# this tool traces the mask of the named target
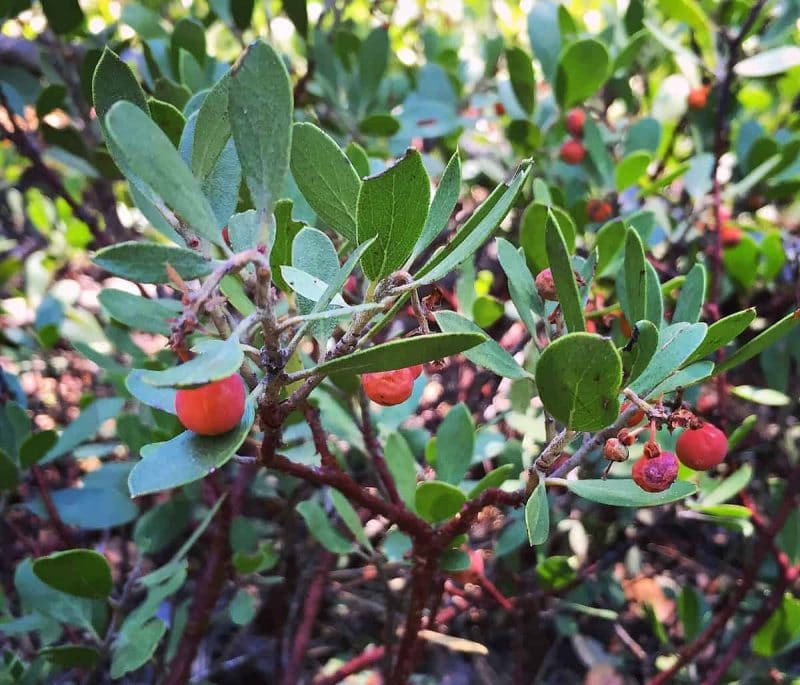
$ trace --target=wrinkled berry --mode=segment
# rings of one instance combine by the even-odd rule
[[[607,460],[615,462],[621,462],[627,460],[629,455],[628,447],[618,438],[610,438],[606,440],[603,449],[603,457]]]
[[[551,269],[547,268],[537,274],[535,281],[535,285],[540,296],[544,300],[557,301],[558,297],[556,288]]]
[[[632,476],[634,481],[639,487],[648,492],[660,492],[666,490],[676,480],[679,467],[678,460],[675,454],[671,452],[661,452],[658,456],[651,458],[644,456],[637,460],[632,469]]]

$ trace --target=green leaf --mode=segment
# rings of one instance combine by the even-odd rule
[[[649,364],[639,377],[631,384],[631,388],[638,394],[645,397],[650,395],[653,389],[678,370],[699,345],[705,336],[707,329],[706,324],[702,323],[689,324],[684,321],[661,329],[659,333],[659,341],[657,349]]]
[[[253,402],[247,401],[244,414],[238,426],[228,433],[218,436],[201,436],[187,430],[169,441],[150,444],[141,449],[142,458],[134,467],[129,476],[128,482],[131,498],[182,486],[200,479],[215,471],[229,461],[247,437],[254,422],[255,412]]]
[[[544,305],[534,285],[534,277],[531,273],[522,254],[509,242],[501,237],[496,239],[498,259],[507,277],[507,282],[512,301],[520,317],[521,321],[525,324],[532,336],[536,334],[536,323],[531,311],[536,312],[540,317],[544,317]]]
[[[711,44],[711,25],[701,6],[694,0],[659,0],[659,6],[666,16],[686,24],[695,30],[698,39],[702,46]]]
[[[627,321],[637,321],[648,318],[646,314],[647,293],[646,264],[642,242],[637,232],[632,229],[628,229],[626,237],[624,263],[625,302],[623,307]],[[660,322],[653,322],[658,326]]]
[[[0,449],[0,492],[13,492],[17,487],[19,483],[19,474],[17,466],[13,458]]]
[[[100,654],[97,648],[79,645],[61,645],[59,646],[50,646],[40,649],[38,656],[39,656],[54,664],[61,669],[70,669],[75,668],[90,669],[96,666],[100,658]]]
[[[639,180],[646,172],[652,157],[650,153],[646,151],[639,150],[629,154],[622,160],[618,164],[615,171],[615,186],[618,191],[624,190],[636,184]]]
[[[349,554],[353,548],[352,543],[339,533],[329,519],[324,509],[316,500],[311,499],[299,503],[295,508],[305,521],[310,534],[327,550],[335,554]]]
[[[695,492],[697,488],[694,484],[684,481],[676,481],[667,490],[657,493],[649,493],[643,490],[630,479],[588,479],[582,480],[567,481],[566,487],[575,494],[588,500],[612,506],[629,507],[638,507],[657,506],[674,502],[681,500]]]
[[[231,601],[228,610],[231,620],[235,625],[244,626],[249,624],[255,616],[256,612],[256,607],[254,598],[250,593],[243,589],[239,589]]]
[[[330,285],[318,278],[298,268],[287,266],[281,267],[281,273],[289,288],[295,292],[301,297],[311,301],[315,303],[321,300],[326,292],[330,289]],[[345,306],[345,302],[340,293],[336,293],[332,298],[332,302],[338,306]]]
[[[591,117],[587,117],[584,124],[583,142],[588,154],[589,158],[596,169],[603,184],[607,186],[612,186],[615,181],[614,175],[615,169],[615,162],[608,150],[606,144],[604,137],[604,130],[608,136],[606,126],[601,129],[601,125],[595,122]]]
[[[690,270],[682,287],[672,318],[672,323],[685,322],[694,323],[699,320],[706,291],[706,271],[704,266],[698,263]]]
[[[595,245],[598,251],[598,257],[597,272],[598,276],[606,276],[610,266],[624,244],[627,230],[624,224],[621,220],[617,219],[605,224],[598,230]]]
[[[166,388],[156,387],[144,381],[143,375],[150,371],[142,369],[133,369],[126,378],[125,383],[126,388],[131,394],[135,398],[146,405],[168,413],[176,414],[175,401],[177,391],[173,388]]]
[[[484,476],[468,493],[467,497],[470,501],[475,498],[487,489],[494,488],[499,488],[507,480],[511,477],[515,469],[515,464],[504,464],[493,469]]]
[[[396,118],[389,114],[381,113],[376,113],[368,116],[361,120],[358,125],[359,131],[365,135],[389,137],[395,134],[400,128],[401,124]]]
[[[141,378],[144,382],[157,387],[169,387],[186,388],[198,386],[226,378],[237,371],[242,365],[244,358],[243,351],[237,339],[231,338],[227,340],[206,339],[200,342],[192,348],[197,355],[188,361],[162,371],[145,371],[141,374]]]
[[[517,46],[513,46],[504,50],[512,89],[519,104],[528,115],[532,114],[535,106],[535,79],[531,59],[523,49]]]
[[[176,317],[182,310],[182,304],[175,300],[152,300],[123,291],[111,288],[106,288],[99,293],[98,300],[109,315],[122,324],[140,331],[160,334],[168,336],[171,330],[168,320]]]
[[[679,619],[683,628],[684,638],[687,642],[693,641],[707,622],[710,615],[710,611],[704,597],[695,589],[690,585],[684,585],[678,598],[677,606]]]
[[[793,45],[786,45],[768,50],[740,61],[734,67],[734,71],[738,76],[748,78],[759,78],[773,76],[787,71],[800,65],[800,47]]]
[[[358,96],[363,108],[369,105],[375,97],[387,67],[390,50],[388,31],[382,27],[376,27],[369,33],[361,44],[358,55],[359,66],[358,75]]]
[[[445,358],[472,348],[486,340],[485,336],[472,333],[439,333],[429,335],[395,340],[360,350],[350,355],[330,360],[321,364],[314,369],[316,373],[330,374],[340,372],[360,373],[394,370]]]
[[[330,495],[335,509],[344,523],[353,535],[358,543],[371,552],[373,549],[362,524],[358,513],[342,493],[332,488]]]
[[[347,145],[345,149],[346,154],[360,179],[370,174],[370,165],[367,153],[362,146],[352,140]]]
[[[33,572],[44,583],[57,590],[74,596],[91,599],[104,599],[110,595],[113,589],[113,583],[110,567],[104,556],[92,550],[84,549],[72,549],[33,560]]]
[[[408,150],[404,157],[386,170],[365,180],[359,193],[357,207],[357,236],[359,244],[376,236],[376,241],[362,258],[362,267],[366,276],[374,281],[380,280],[402,266],[410,256],[422,232],[427,218],[430,194],[430,183],[419,152],[415,150]]]
[[[198,111],[193,138],[191,156],[191,167],[195,176],[200,179],[204,179],[208,177],[216,165],[222,152],[231,136],[231,127],[228,109],[229,74],[225,73],[209,91]]]
[[[84,16],[80,6],[78,0],[41,0],[42,9],[47,19],[49,26],[55,34],[65,34],[73,31],[80,27],[84,20]]]
[[[212,270],[212,263],[195,252],[181,248],[142,242],[124,242],[103,248],[96,253],[93,259],[94,263],[113,274],[136,282],[147,283],[168,283],[169,279],[166,269],[168,263],[183,279],[190,280],[208,275]]]
[[[733,497],[749,485],[753,475],[753,469],[749,464],[745,464],[730,476],[717,483],[710,492],[703,494],[698,504],[708,507],[724,503]]]
[[[755,654],[764,657],[771,657],[781,652],[789,646],[794,644],[800,635],[800,601],[789,593],[785,593],[781,605],[755,634],[752,639],[752,647]]]
[[[41,460],[53,447],[56,443],[58,439],[58,434],[52,430],[46,430],[36,433],[30,434],[22,443],[19,450],[19,460],[21,468],[27,468]]]
[[[659,332],[655,325],[649,321],[643,320],[636,323],[636,328],[638,332],[636,340],[630,351],[623,350],[621,354],[624,367],[626,371],[627,383],[631,382],[640,376],[650,362],[658,346]]]
[[[438,479],[457,486],[463,478],[472,460],[475,441],[475,429],[469,410],[463,403],[459,403],[450,409],[438,429],[436,436],[436,470]]]
[[[123,525],[135,520],[139,512],[137,506],[124,491],[114,487],[89,487],[90,483],[87,478],[83,487],[55,490],[51,492],[51,499],[63,523],[85,530],[105,530]],[[26,502],[27,508],[43,519],[49,515],[47,509],[39,497]],[[125,467],[125,474],[129,469],[129,464],[119,464]],[[101,472],[110,466],[100,468]]]
[[[450,159],[442,175],[433,197],[424,227],[412,253],[412,258],[416,257],[426,249],[447,226],[460,194],[461,176],[461,163],[458,151],[456,151]]]
[[[528,16],[528,30],[530,42],[534,52],[540,63],[545,76],[551,84],[555,82],[558,59],[561,49],[561,32],[558,17],[559,3],[552,0],[543,0],[534,4]]]
[[[736,396],[749,402],[766,406],[779,407],[791,405],[792,400],[790,397],[783,393],[771,388],[760,388],[749,385],[739,385],[731,387],[731,393]]]
[[[122,411],[125,401],[120,398],[105,398],[96,400],[82,410],[80,415],[70,423],[60,435],[57,442],[40,461],[44,463],[52,461],[70,452],[76,447],[97,433],[100,427],[106,420],[117,417]]]
[[[718,365],[716,369],[717,374],[723,373],[741,364],[759,354],[790,332],[800,321],[800,315],[799,310],[789,314],[779,321],[763,331],[741,347],[729,357]]]
[[[436,523],[450,518],[459,512],[461,508],[466,502],[466,497],[462,491],[453,485],[439,481],[432,480],[419,483],[416,489],[415,502],[417,512],[422,518],[432,523]]]
[[[714,370],[714,363],[710,361],[701,361],[685,366],[672,374],[650,392],[650,396],[655,397],[675,391],[679,388],[686,389],[709,378]]]
[[[558,420],[573,429],[584,431],[600,429],[613,423],[619,412],[618,394],[622,380],[622,365],[620,357],[612,342],[597,335],[586,333],[571,333],[553,341],[544,349],[537,363],[535,377],[541,399],[547,411]]]
[[[542,544],[546,542],[549,536],[549,505],[544,482],[540,479],[527,501],[525,508],[525,524],[528,535],[528,541],[531,546]]]
[[[548,259],[557,291],[558,299],[567,329],[571,333],[585,331],[582,301],[580,295],[572,264],[571,256],[558,221],[553,212],[548,212],[546,231],[546,243]]]
[[[756,308],[749,308],[723,318],[710,325],[703,341],[697,349],[689,358],[687,364],[703,358],[728,344],[749,327],[756,316]]]
[[[527,262],[538,272],[550,266],[546,245],[546,232],[548,213],[552,212],[556,218],[570,253],[574,252],[575,246],[576,232],[573,220],[564,210],[559,207],[547,205],[537,201],[528,206],[522,215],[520,230],[520,244],[524,252]]]
[[[305,227],[298,232],[294,239],[292,246],[292,265],[319,279],[325,283],[329,283],[336,278],[340,268],[337,252],[335,247],[326,234],[316,229]],[[312,325],[312,331],[323,348],[325,340],[329,337],[336,325],[336,321],[327,321]],[[309,314],[314,308],[319,297],[309,300],[299,295],[297,302],[298,312],[302,315]]]
[[[515,379],[528,377],[528,373],[516,362],[510,353],[493,340],[487,337],[484,342],[466,351],[465,356],[475,364],[487,369],[500,376]],[[439,311],[434,314],[437,322],[444,333],[473,333],[477,335],[485,335],[480,327],[455,312],[449,311]]]
[[[270,212],[283,191],[288,173],[292,131],[293,99],[290,80],[282,59],[271,46],[260,40],[249,46],[231,70],[229,88],[229,114],[233,136],[247,186],[256,209]]]
[[[221,244],[222,238],[217,228],[215,216],[200,186],[164,132],[136,105],[123,100],[113,105],[105,119],[107,129],[125,163],[124,171],[130,170],[136,176],[130,179],[133,184],[139,179],[160,196],[167,207],[171,209],[199,235],[216,244]],[[142,145],[141,140],[148,140],[148,145]]]
[[[186,495],[180,494],[152,507],[138,518],[134,527],[133,540],[140,554],[154,554],[162,551],[171,545],[177,538],[182,536],[191,519],[192,513],[192,506]]]
[[[386,439],[384,447],[384,457],[399,494],[404,503],[413,510],[415,505],[415,496],[417,484],[417,472],[416,461],[404,437],[399,432],[391,432]]]
[[[149,98],[149,105],[152,119],[165,134],[172,145],[176,147],[178,146],[186,121],[182,113],[171,103],[163,102],[154,98]]]
[[[600,41],[593,39],[583,39],[571,43],[564,48],[559,57],[555,85],[556,98],[561,106],[565,108],[581,102],[596,92],[603,84],[608,76],[610,57],[607,49]]]
[[[331,137],[310,122],[295,123],[293,129],[291,155],[291,170],[301,192],[316,214],[328,225],[352,243],[356,242],[356,222],[358,198],[362,183],[351,162]]]
[[[119,679],[129,672],[137,670],[150,660],[167,630],[167,624],[159,618],[153,618],[145,623],[135,626],[135,630],[122,630],[115,640],[113,647],[110,674],[112,679]]]
[[[755,428],[757,421],[757,415],[751,414],[744,418],[728,437],[728,450],[731,451],[735,449],[750,433]]]
[[[509,184],[500,184],[441,251],[431,258],[415,275],[415,281],[425,284],[439,280],[463,262],[485,242],[512,208],[521,189],[530,175],[531,165],[526,161],[521,166]]]
[[[307,5],[306,0],[281,0],[283,10],[289,18],[297,31],[303,39],[307,39],[309,23],[307,11]]]

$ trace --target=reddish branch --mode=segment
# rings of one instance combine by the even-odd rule
[[[389,470],[382,450],[371,421],[371,415],[369,401],[365,393],[361,390],[359,397],[362,418],[361,425],[361,431],[364,438],[366,448],[371,458],[381,483],[386,490],[391,502],[397,505],[402,503],[393,478]]]
[[[317,568],[306,592],[301,622],[295,634],[292,651],[288,665],[281,680],[281,685],[296,685],[300,680],[302,673],[302,663],[312,634],[313,626],[319,612],[324,596],[327,581],[336,559],[335,555],[324,550],[321,554]]]
[[[795,499],[800,486],[800,470],[795,470],[786,487],[781,505],[767,528],[762,532],[756,545],[751,562],[743,574],[736,590],[724,608],[717,614],[715,618],[696,639],[681,650],[672,666],[648,681],[646,685],[665,685],[683,668],[697,657],[711,642],[718,633],[723,630],[757,580],[759,569],[773,548],[773,541],[782,528],[795,505]],[[731,660],[736,657],[738,651],[730,656]]]
[[[40,466],[32,465],[31,470],[41,496],[45,508],[51,521],[63,543],[67,547],[75,547],[75,542],[74,537],[69,528],[65,525],[58,512],[51,497],[49,487]]]
[[[380,646],[378,647],[370,647],[360,654],[347,662],[334,672],[326,676],[322,676],[317,678],[313,681],[313,685],[335,685],[350,676],[365,670],[378,663],[386,654],[386,646]]]

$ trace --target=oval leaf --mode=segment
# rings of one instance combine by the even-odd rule
[[[56,590],[78,597],[93,599],[103,599],[109,596],[113,589],[113,584],[110,567],[104,556],[92,550],[84,549],[71,549],[34,560],[33,565],[33,572],[40,580]]]
[[[682,500],[698,490],[694,484],[684,481],[677,481],[665,491],[657,493],[649,493],[643,490],[630,479],[589,479],[568,481],[566,485],[568,489],[577,495],[591,501],[613,506],[628,507],[638,507],[657,506]]]
[[[415,499],[416,509],[420,516],[429,522],[434,523],[446,520],[458,513],[466,501],[466,495],[459,489],[451,484],[435,481],[424,481],[417,486]]]

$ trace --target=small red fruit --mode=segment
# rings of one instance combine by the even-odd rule
[[[502,102],[496,102],[494,106],[495,112],[498,116],[503,116],[506,112],[506,110]]]
[[[706,470],[716,466],[724,460],[728,450],[728,441],[724,432],[711,423],[706,422],[696,429],[687,429],[679,436],[676,445],[676,452],[681,462],[688,467],[698,471]]]
[[[423,372],[424,369],[422,364],[420,364],[410,367],[409,367],[414,379],[418,378]]]
[[[679,467],[678,460],[675,454],[671,452],[661,452],[658,456],[651,458],[643,456],[634,464],[632,471],[633,480],[639,487],[648,492],[660,492],[666,490],[676,480]]]
[[[560,149],[560,156],[561,160],[568,164],[575,165],[580,164],[584,159],[586,152],[584,147],[580,141],[572,139],[565,142]]]
[[[635,412],[634,412],[628,420],[626,425],[629,427],[634,427],[638,425],[645,417],[645,410],[639,409]],[[631,402],[626,402],[621,406],[620,413],[623,413],[628,410],[631,406]]]
[[[722,244],[727,247],[732,247],[738,244],[742,240],[743,232],[736,226],[729,223],[724,223],[721,228],[721,236]]]
[[[551,269],[547,268],[537,274],[535,281],[535,285],[540,296],[544,300],[557,301],[558,297],[556,288]]]
[[[193,389],[181,389],[177,391],[175,403],[177,416],[182,425],[189,430],[200,435],[211,436],[218,435],[228,432],[238,425],[244,412],[246,397],[246,388],[240,374],[234,374],[226,378]]]
[[[415,377],[411,368],[405,368],[391,371],[368,373],[362,375],[362,384],[365,392],[372,401],[384,406],[391,406],[399,404],[405,401],[411,396]]]
[[[603,449],[603,457],[607,460],[615,462],[622,462],[628,459],[629,453],[628,447],[618,438],[610,438],[606,440]]]
[[[707,103],[709,87],[705,86],[701,86],[693,89],[689,92],[687,100],[689,108],[695,110],[700,110],[705,108]]]
[[[595,199],[592,199],[587,202],[586,209],[588,218],[593,222],[605,222],[612,216],[612,207],[607,201]]]
[[[586,116],[584,111],[582,109],[574,108],[567,113],[565,119],[565,126],[567,131],[573,136],[577,138],[582,137],[583,133]]]

